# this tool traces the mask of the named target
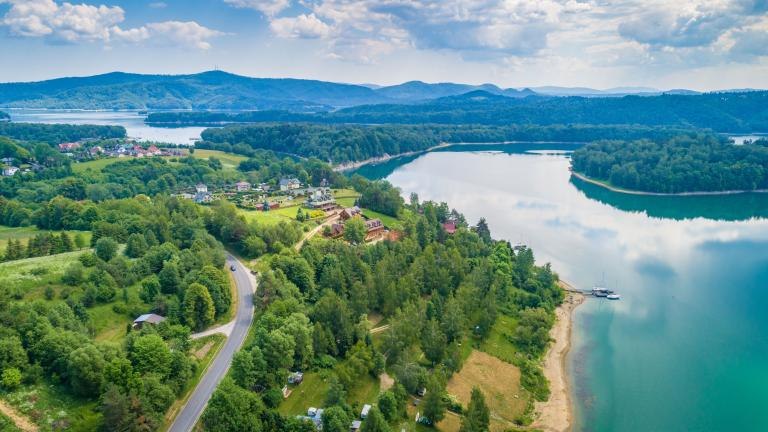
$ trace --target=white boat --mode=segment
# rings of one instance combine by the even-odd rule
[[[605,297],[611,294],[613,294],[613,291],[609,289],[599,286],[594,286],[592,289],[592,295],[598,297]]]
[[[620,298],[621,298],[619,294],[610,294],[606,296],[607,299],[612,300],[620,300]]]

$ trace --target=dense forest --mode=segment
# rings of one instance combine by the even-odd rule
[[[657,140],[666,139],[679,134],[698,134],[690,130],[666,127],[565,125],[542,126],[532,125],[491,126],[473,125],[330,125],[299,123],[274,124],[230,125],[223,128],[209,128],[202,132],[202,140],[197,147],[228,151],[248,155],[255,149],[265,149],[308,157],[314,157],[335,163],[364,160],[369,158],[415,151],[422,151],[443,143],[486,143],[512,141],[547,141],[586,142],[602,139],[631,140],[645,138]]]
[[[669,140],[659,141],[642,140],[634,141],[602,141],[589,144],[575,151],[572,157],[573,169],[591,178],[607,182],[618,187],[634,190],[661,193],[712,192],[723,191],[768,189],[768,148],[759,141],[742,145],[728,144],[709,136],[689,137],[680,136]]]
[[[123,126],[83,125],[55,124],[0,122],[0,136],[4,136],[9,138],[32,143],[44,143],[52,145],[68,142],[75,142],[87,139],[99,139],[122,138],[126,138],[126,131]]]
[[[432,123],[436,124],[533,125],[579,124],[598,125],[630,125],[663,126],[710,129],[720,132],[759,131],[768,130],[768,92],[762,91],[734,93],[711,93],[696,95],[629,96],[612,98],[560,97],[529,96],[524,98],[508,97],[481,91],[476,91],[456,96],[451,96],[417,104],[383,104],[358,106],[335,111],[312,113],[293,113],[282,111],[262,111],[229,114],[221,113],[152,113],[148,117],[146,122],[160,124],[193,124],[206,125],[233,122],[251,123],[285,121],[309,121],[317,123],[402,124]]]

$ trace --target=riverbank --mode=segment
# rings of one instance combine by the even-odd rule
[[[585,296],[566,283],[561,281],[560,284],[567,294],[563,304],[556,309],[556,321],[550,332],[550,336],[554,341],[545,356],[543,372],[549,382],[550,390],[550,399],[544,402],[536,402],[535,407],[536,418],[531,426],[547,432],[563,432],[571,430],[574,422],[571,395],[571,390],[567,373],[567,356],[571,346],[573,311],[585,301]]]
[[[571,170],[571,175],[581,180],[604,188],[614,192],[633,195],[652,196],[706,196],[729,195],[749,193],[768,193],[768,189],[744,190],[712,191],[692,192],[670,193],[664,193],[640,191],[626,189],[613,186],[605,182],[594,179],[577,172]]]

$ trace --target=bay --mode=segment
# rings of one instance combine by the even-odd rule
[[[144,116],[135,111],[100,111],[66,110],[20,109],[7,109],[12,121],[17,122],[65,124],[119,125],[125,127],[128,136],[142,142],[157,142],[181,145],[193,145],[195,140],[199,140],[204,127],[192,127],[164,128],[148,126],[144,122]]]
[[[385,178],[401,189],[404,197],[415,191],[422,199],[445,201],[465,214],[472,223],[485,216],[495,237],[531,245],[539,262],[550,262],[562,278],[585,290],[602,281],[623,295],[619,302],[591,298],[575,312],[573,349],[567,360],[578,431],[768,431],[768,292],[768,194],[680,197],[625,196],[570,179],[568,156],[550,153],[574,148],[570,145],[512,145],[455,147],[358,169],[358,173],[371,178]]]

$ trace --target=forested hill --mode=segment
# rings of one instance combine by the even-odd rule
[[[394,155],[416,151],[422,151],[443,143],[495,143],[509,141],[589,142],[602,139],[621,140],[636,140],[642,138],[657,140],[666,140],[680,134],[694,136],[700,135],[697,131],[668,127],[580,125],[556,125],[552,126],[522,125],[497,126],[493,125],[354,125],[330,125],[303,123],[271,123],[267,124],[231,125],[221,128],[209,128],[202,132],[203,141],[197,143],[196,147],[220,150],[248,155],[256,149],[263,149],[309,157],[314,157],[335,163],[344,163],[388,155]]]
[[[675,193],[761,190],[768,189],[768,141],[761,140],[743,145],[723,143],[710,137],[676,137],[670,140],[653,142],[646,140],[628,142],[616,141],[603,141],[590,144],[575,151],[572,156],[573,170],[591,178],[608,182],[612,185],[626,189],[657,193]]]
[[[188,124],[209,125],[225,123],[250,123],[284,121],[300,121],[304,122],[382,124],[388,123],[409,124],[433,123],[440,124],[482,124],[489,125],[534,124],[542,125],[565,124],[671,126],[710,129],[721,132],[768,131],[768,91],[690,95],[630,96],[610,98],[566,97],[508,97],[483,91],[474,91],[462,95],[445,97],[418,104],[383,104],[358,106],[331,112],[315,113],[294,113],[283,111],[265,111],[230,114],[205,112],[169,113],[153,113],[148,116],[147,122],[153,124]]]
[[[0,107],[106,109],[138,109],[255,110],[276,109],[294,112],[315,112],[366,104],[393,103],[407,103],[461,94],[480,89],[505,96],[522,97],[535,94],[529,90],[502,89],[490,84],[478,86],[448,83],[431,84],[415,81],[393,86],[373,88],[367,86],[298,79],[251,78],[218,71],[211,71],[190,75],[144,75],[117,72],[88,77],[63,78],[37,82],[0,84]]]

